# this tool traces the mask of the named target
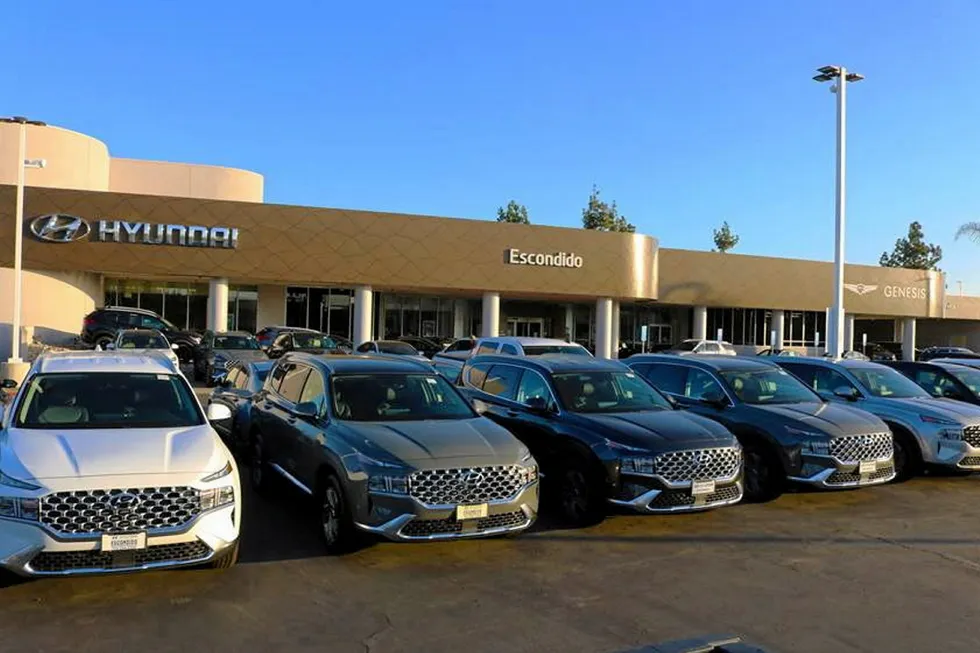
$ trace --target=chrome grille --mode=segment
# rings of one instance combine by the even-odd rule
[[[523,485],[521,467],[515,465],[423,470],[412,473],[410,480],[410,494],[427,506],[474,504],[513,499]]]
[[[741,466],[741,454],[738,448],[716,448],[666,452],[657,456],[655,464],[655,473],[670,483],[679,483],[700,480],[732,479],[739,471]]]
[[[857,471],[847,472],[837,470],[826,479],[826,485],[830,486],[841,485],[851,485],[861,483],[862,479],[861,475]],[[886,467],[880,467],[874,472],[866,476],[865,484],[870,484],[884,482],[891,479],[895,473],[894,467],[890,464]]]
[[[40,501],[40,522],[59,532],[74,535],[140,531],[150,531],[182,527],[201,513],[201,504],[198,490],[188,487],[152,487],[148,488],[97,490],[58,492],[42,497]]]
[[[695,506],[696,499],[687,490],[665,490],[656,496],[649,506],[649,510],[666,510],[687,507],[707,508],[716,503],[734,501],[742,497],[739,485],[733,484],[728,486],[717,488],[715,492],[704,497],[704,503],[699,505]]]
[[[957,465],[957,467],[965,469],[975,469],[980,468],[980,457],[973,456],[971,457],[964,457]]]
[[[830,455],[844,463],[852,463],[863,461],[890,459],[893,455],[893,440],[890,432],[838,437],[831,439],[830,446]]]
[[[459,521],[454,518],[439,520],[414,520],[410,522],[402,529],[400,534],[404,537],[417,537],[422,538],[437,535],[454,535],[467,533],[465,526],[466,521]],[[501,528],[509,529],[517,528],[530,522],[522,510],[508,513],[493,515],[477,520],[472,524],[473,532],[478,533]]]
[[[963,440],[973,447],[980,447],[980,425],[969,425],[963,428]]]
[[[109,552],[99,550],[48,552],[41,552],[30,561],[30,567],[32,571],[40,573],[54,573],[84,570],[98,571],[103,570],[120,570],[140,567],[151,564],[184,563],[207,559],[213,551],[206,544],[199,541],[153,546],[141,550]]]

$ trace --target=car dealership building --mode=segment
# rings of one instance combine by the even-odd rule
[[[309,327],[356,340],[414,335],[442,338],[505,334],[569,338],[591,347],[601,356],[615,355],[621,342],[636,342],[644,332],[650,345],[674,344],[686,338],[720,337],[749,352],[774,345],[814,353],[824,346],[833,277],[832,263],[661,248],[653,236],[363,211],[264,204],[262,176],[252,172],[221,167],[111,158],[106,145],[89,136],[50,126],[27,126],[28,158],[45,158],[45,168],[26,170],[23,325],[46,343],[70,340],[79,333],[83,316],[101,305],[137,306],[155,311],[180,327],[254,330],[274,324]],[[862,342],[901,342],[905,351],[935,343],[980,347],[980,298],[947,295],[942,273],[849,264],[845,274],[846,348],[860,348]],[[15,191],[18,125],[0,123],[0,358],[9,354],[15,232]]]

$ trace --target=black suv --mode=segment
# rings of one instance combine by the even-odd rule
[[[893,438],[888,426],[879,418],[865,411],[827,402],[793,375],[770,362],[756,358],[719,356],[680,357],[660,355],[637,355],[625,360],[626,364],[691,411],[717,421],[733,432],[744,446],[746,498],[760,501],[771,499],[780,494],[787,480],[827,489],[854,487],[884,483],[895,478]]]
[[[201,336],[195,332],[180,329],[154,312],[143,309],[128,307],[107,306],[94,311],[84,317],[80,337],[84,343],[105,349],[107,345],[115,340],[118,331],[124,329],[153,329],[162,333],[170,343],[178,345],[177,352],[180,362],[190,362],[193,358],[193,349],[201,342]]]
[[[249,333],[240,331],[218,332],[206,331],[201,342],[194,350],[194,367],[193,374],[195,381],[205,381],[209,388],[220,384],[227,374],[231,363],[235,361],[247,362],[268,360],[268,356],[260,347],[257,339]]]
[[[428,364],[394,357],[370,356],[320,356],[290,353],[278,360],[261,390],[254,398],[250,424],[251,482],[258,491],[266,491],[275,474],[316,499],[318,523],[328,551],[337,553],[357,544],[359,530],[395,540],[437,540],[516,533],[530,527],[538,511],[538,468],[528,449],[503,428],[476,413],[464,396]]]
[[[504,355],[481,355],[469,360],[463,367],[459,383],[475,398],[487,405],[483,413],[508,429],[526,444],[543,468],[545,496],[556,503],[564,520],[579,526],[601,520],[609,503],[644,513],[673,512],[706,509],[735,503],[741,499],[742,452],[735,437],[716,422],[679,410],[642,378],[621,363],[577,355],[565,356],[551,355],[529,358]]]

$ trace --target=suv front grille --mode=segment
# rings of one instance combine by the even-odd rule
[[[980,457],[973,456],[971,457],[965,457],[959,462],[957,466],[961,468],[975,469],[980,468]]]
[[[400,533],[403,537],[414,537],[421,538],[434,535],[453,535],[469,533],[464,527],[467,521],[458,521],[453,517],[448,519],[436,520],[413,520],[403,527]],[[528,519],[523,511],[518,510],[514,512],[491,515],[483,519],[475,520],[475,526],[472,532],[479,533],[495,529],[508,528],[517,528],[528,523]]]
[[[830,440],[830,452],[831,456],[844,463],[853,463],[864,461],[890,459],[893,455],[893,439],[891,433],[879,433],[837,437]]]
[[[410,479],[410,494],[426,506],[436,506],[485,503],[512,499],[523,486],[521,466],[494,466],[463,468],[422,470],[412,473]]]
[[[54,493],[40,498],[40,522],[58,532],[73,535],[142,531],[177,528],[185,525],[201,513],[200,495],[196,489],[188,487],[153,487],[149,488],[72,491]]]
[[[717,448],[666,452],[657,456],[655,463],[655,473],[670,483],[679,483],[700,480],[708,480],[729,479],[737,475],[741,466],[741,452],[735,448]]]
[[[827,486],[857,484],[861,482],[861,476],[857,471],[849,472],[840,471],[838,470],[829,476],[826,481]],[[879,482],[886,480],[893,476],[895,472],[894,467],[890,464],[886,467],[881,467],[867,476],[866,482],[870,483]]]
[[[41,552],[30,561],[31,571],[42,573],[55,573],[82,570],[90,570],[94,571],[134,569],[148,564],[187,563],[199,560],[204,561],[213,552],[206,544],[199,540],[191,542],[151,546],[143,550],[107,552],[99,550],[79,551]]]
[[[706,496],[703,505],[695,505],[695,497],[686,490],[666,490],[657,495],[649,505],[649,510],[664,510],[674,508],[690,507],[705,508],[717,503],[738,500],[741,496],[741,490],[736,483],[728,486],[717,488],[715,492]]]
[[[969,425],[963,428],[963,440],[968,443],[972,447],[980,447],[980,425]]]

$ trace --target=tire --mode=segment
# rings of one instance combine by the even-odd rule
[[[206,387],[211,388],[215,387],[215,384],[213,380],[213,372],[209,367],[205,367],[205,372],[204,376],[205,376],[204,380]]]
[[[743,480],[744,492],[744,501],[751,503],[762,503],[774,500],[782,494],[785,488],[786,479],[778,459],[769,447],[757,442],[745,443],[743,450],[744,466]]]
[[[893,434],[895,470],[896,474],[893,483],[902,483],[921,473],[923,469],[923,463],[921,451],[913,435],[903,428],[889,424]]]
[[[597,524],[605,517],[605,504],[602,489],[602,479],[589,462],[579,457],[564,459],[556,469],[557,474],[554,496],[558,514],[562,521],[573,527],[583,527]]]
[[[352,552],[358,548],[359,541],[358,534],[354,525],[349,506],[339,480],[333,473],[327,473],[319,485],[316,495],[316,513],[319,532],[327,553],[331,555],[338,555]]]
[[[237,564],[239,553],[240,541],[236,541],[233,546],[226,551],[221,553],[218,557],[212,560],[209,565],[211,569],[222,570],[229,569]]]
[[[94,348],[101,348],[102,351],[106,351],[106,346],[114,341],[114,338],[104,334],[103,335],[97,336],[94,340]]]
[[[268,464],[263,444],[261,438],[258,434],[253,434],[249,441],[248,455],[249,467],[249,483],[253,490],[262,495],[267,495],[271,494],[273,479]]]

